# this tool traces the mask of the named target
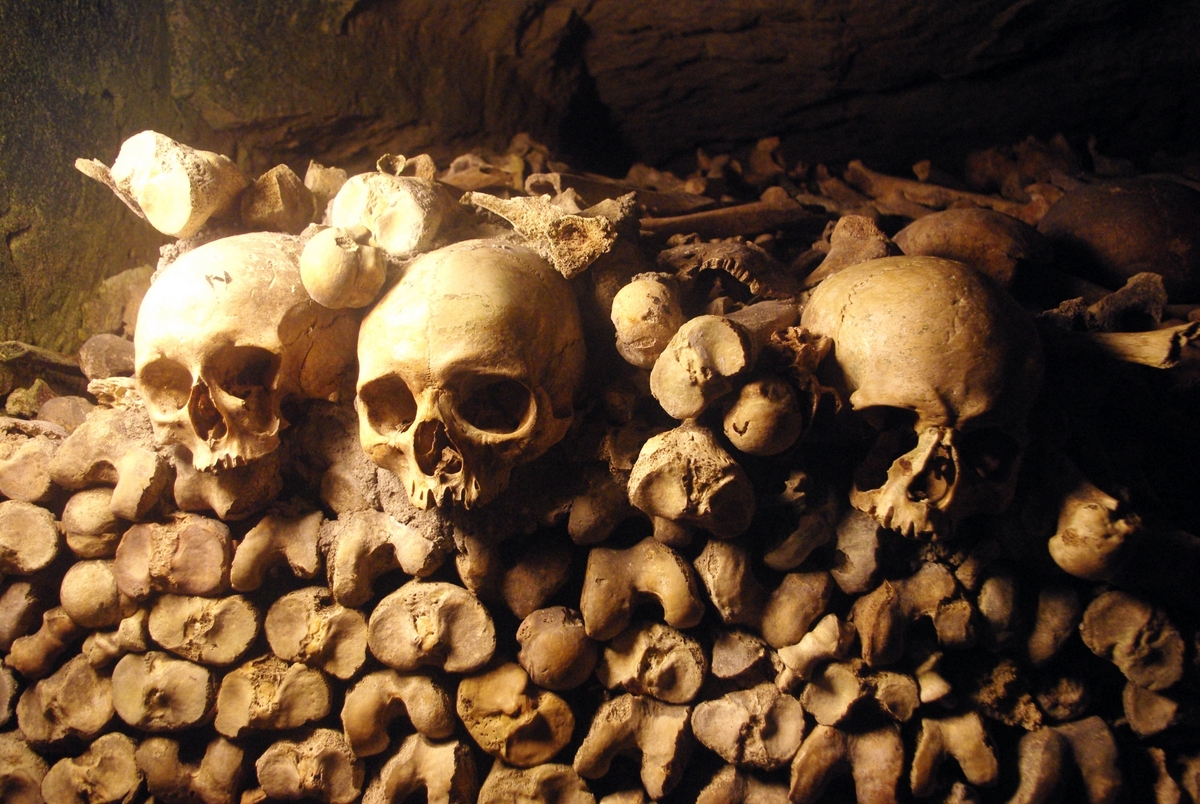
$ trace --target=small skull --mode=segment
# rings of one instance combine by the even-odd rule
[[[399,281],[364,320],[359,339],[358,407],[361,445],[375,463],[400,475],[414,505],[424,509],[452,501],[466,508],[486,503],[507,485],[512,467],[535,459],[564,436],[573,419],[573,398],[582,377],[585,354],[577,304],[568,282],[530,249],[497,240],[468,240],[422,255],[408,265]]]
[[[298,237],[264,232],[239,235],[212,241],[187,252],[159,272],[141,304],[135,333],[136,375],[158,442],[179,444],[189,450],[194,467],[202,472],[240,467],[277,449],[280,431],[285,425],[280,406],[287,397],[334,400],[353,369],[357,319],[347,311],[329,310],[312,301],[301,283],[299,261],[302,245]]]
[[[1042,353],[1035,327],[1026,312],[1006,293],[979,272],[960,263],[933,257],[891,257],[864,262],[838,272],[816,287],[800,323],[813,334],[828,336],[835,344],[823,367],[834,375],[827,379],[861,416],[881,431],[870,454],[857,471],[850,502],[886,526],[910,537],[947,538],[958,521],[975,514],[1000,512],[1011,500],[1026,435],[1026,419],[1042,382]]]

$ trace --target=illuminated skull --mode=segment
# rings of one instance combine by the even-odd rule
[[[866,420],[881,429],[873,450],[857,472],[850,502],[886,526],[910,537],[948,537],[956,523],[971,515],[1001,511],[1011,499],[1026,435],[1026,418],[1041,385],[1042,352],[1033,321],[1007,293],[975,270],[957,262],[931,257],[890,257],[853,265],[824,280],[814,291],[800,321],[809,332],[830,337],[835,345],[823,368],[834,374],[828,380]]]
[[[487,502],[506,486],[513,466],[535,459],[563,437],[573,418],[573,399],[584,368],[584,349],[577,305],[567,281],[531,250],[501,241],[471,239],[420,256],[406,267],[400,280],[364,320],[359,339],[358,407],[361,445],[375,463],[400,475],[414,505],[423,508],[454,502],[466,508]]]
[[[205,471],[240,467],[277,449],[282,426],[281,403],[288,397],[334,399],[353,371],[357,320],[350,312],[326,309],[310,299],[301,282],[299,264],[302,243],[293,236],[263,232],[217,239],[189,251],[159,272],[141,304],[135,333],[136,375],[158,442],[180,444],[190,451],[195,469]]]

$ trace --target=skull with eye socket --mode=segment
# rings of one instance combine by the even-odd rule
[[[352,376],[358,320],[350,311],[326,309],[312,300],[301,284],[299,262],[302,245],[298,237],[262,232],[222,238],[190,250],[158,273],[142,302],[135,331],[135,375],[158,441],[187,447],[197,471],[220,471],[245,465],[276,450],[284,426],[281,405],[288,398],[334,400]]]
[[[842,270],[817,285],[802,315],[801,325],[812,333],[829,337],[835,344],[821,369],[851,408],[880,431],[872,449],[856,474],[850,502],[885,526],[910,537],[948,538],[955,525],[971,515],[999,513],[1011,500],[1026,439],[1027,418],[1041,385],[1043,366],[1040,341],[1030,316],[1004,291],[979,272],[953,260],[916,256],[875,259]]]
[[[414,505],[422,509],[454,503],[468,509],[488,502],[507,486],[512,468],[535,459],[564,436],[573,419],[573,399],[582,378],[585,354],[576,299],[567,281],[532,250],[498,240],[469,240],[424,254],[407,265],[399,281],[364,319],[359,338],[358,408],[361,445],[374,462],[400,476]]]

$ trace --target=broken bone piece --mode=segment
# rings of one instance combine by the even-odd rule
[[[1084,642],[1092,652],[1113,662],[1130,681],[1151,691],[1162,691],[1171,687],[1183,677],[1185,645],[1183,637],[1162,610],[1130,594],[1119,591],[1107,591],[1092,600],[1084,612],[1079,630]]]
[[[214,726],[221,735],[234,739],[251,730],[279,730],[295,728],[323,718],[331,709],[331,692],[329,683],[322,671],[297,663],[289,663],[271,654],[250,660],[224,676],[217,693]]]
[[[245,653],[258,636],[260,617],[255,607],[243,596],[235,595],[213,598],[195,596],[163,595],[155,600],[150,610],[147,622],[149,636],[160,646],[178,656],[204,665],[219,666],[231,665]]]
[[[113,665],[123,656],[130,653],[145,653],[150,647],[150,638],[147,622],[149,613],[145,608],[139,608],[131,615],[121,620],[116,629],[112,631],[93,632],[86,637],[81,647],[82,653],[94,667],[101,668]]]
[[[193,801],[208,804],[238,804],[242,790],[243,764],[243,749],[220,735],[208,743],[203,754],[196,763],[187,763],[180,759],[181,746],[178,741],[165,737],[153,736],[142,740],[134,753],[137,766],[144,776],[149,794],[168,802]]]
[[[576,688],[585,683],[595,668],[599,655],[598,645],[587,635],[582,617],[577,611],[559,606],[535,610],[525,618],[517,629],[516,638],[520,648],[517,658],[518,662],[537,686],[554,691],[563,691]]]
[[[135,600],[145,600],[155,593],[209,596],[221,595],[228,589],[232,552],[230,530],[225,524],[213,519],[190,513],[177,513],[160,522],[140,523],[129,528],[122,537],[117,549],[113,567],[118,587],[122,593]]]
[[[781,647],[778,651],[779,659],[802,680],[809,680],[820,665],[830,661],[840,661],[849,657],[849,652],[854,642],[857,633],[852,623],[843,623],[836,614],[827,614],[818,623],[795,644]]]
[[[1068,766],[1073,764],[1082,778],[1084,799],[1090,804],[1112,804],[1123,799],[1124,787],[1117,745],[1112,733],[1101,717],[1093,716],[1059,726],[1040,729],[1023,735],[1018,747],[1020,784],[1011,800],[1012,804],[1045,804],[1057,800],[1072,773]]]
[[[735,448],[746,454],[760,456],[776,455],[790,448],[799,438],[806,422],[795,388],[782,377],[760,374],[741,387],[725,413],[723,421],[723,432]]]
[[[1061,499],[1056,533],[1048,540],[1049,553],[1056,564],[1070,575],[1090,581],[1104,581],[1113,579],[1121,573],[1126,563],[1126,544],[1141,532],[1141,520],[1137,515],[1125,510],[1119,500],[1106,493],[1086,479],[1066,461],[1061,461],[1064,470],[1076,481]]]
[[[652,537],[648,537],[632,547],[624,550],[598,547],[590,549],[580,603],[580,609],[587,635],[595,640],[604,641],[611,639],[628,627],[635,609],[645,600],[652,599],[661,605],[665,622],[675,628],[689,628],[698,624],[704,613],[694,570],[681,555]]]
[[[279,598],[271,605],[264,622],[264,630],[269,644],[275,655],[288,662],[300,662],[318,667],[336,678],[346,680],[354,676],[367,660],[367,621],[362,613],[335,603],[327,587],[313,586],[292,591]]]
[[[708,675],[709,663],[703,648],[697,640],[663,623],[649,621],[636,624],[609,640],[596,667],[595,676],[608,690],[617,689],[637,695],[646,695],[667,703],[682,704],[692,701],[699,692]]]
[[[414,580],[407,583],[381,600],[371,613],[368,625],[368,645],[372,654],[383,663],[402,672],[414,671],[421,666],[434,666],[451,673],[471,673],[490,661],[496,646],[496,634],[491,616],[479,600],[464,588],[449,583]]]
[[[371,233],[365,226],[359,226],[351,229],[337,228],[322,229],[306,242],[300,258],[301,279],[308,294],[319,304],[332,309],[365,307],[376,300],[386,278],[387,266],[383,251],[369,244]]]
[[[741,772],[738,768],[732,765],[728,765],[719,771],[707,785],[697,795],[696,804],[789,804],[787,785],[773,783],[762,780],[750,774]]]
[[[1050,246],[1045,236],[1028,223],[1003,212],[977,207],[962,207],[933,212],[918,218],[895,234],[895,243],[905,255],[926,255],[960,261],[985,273],[1001,286],[1007,288],[1011,286],[1019,269],[1043,267],[1050,262]]]
[[[449,695],[440,683],[425,675],[403,675],[389,669],[367,674],[346,692],[341,718],[345,735],[354,754],[361,757],[383,753],[389,745],[389,726],[397,717],[405,716],[417,731],[430,739],[439,740],[451,737],[456,727],[454,709]]]
[[[569,705],[554,693],[537,688],[518,664],[504,663],[480,675],[466,677],[459,682],[456,707],[460,719],[475,742],[490,755],[512,766],[528,768],[550,761],[570,741],[576,724]]]
[[[48,567],[59,554],[63,541],[59,525],[52,512],[32,503],[16,500],[0,501],[0,576],[28,576]]]
[[[61,746],[71,741],[90,741],[105,731],[114,714],[113,697],[114,685],[110,678],[97,672],[82,655],[76,655],[52,674],[26,688],[17,702],[16,713],[18,726],[27,741],[35,747]]]
[[[248,592],[258,589],[269,571],[276,567],[286,565],[295,577],[305,579],[315,578],[319,568],[318,536],[324,516],[319,510],[295,517],[279,514],[266,514],[237,544],[232,560],[230,572],[230,585],[235,591]]]
[[[363,320],[359,341],[358,411],[361,446],[374,463],[400,476],[414,506],[423,509],[454,503],[468,509],[488,502],[506,487],[513,467],[539,457],[564,436],[574,417],[573,398],[582,381],[585,351],[577,304],[569,284],[530,249],[497,240],[466,240],[421,256],[407,266],[402,277]]]
[[[41,793],[41,785],[48,770],[47,762],[30,747],[18,731],[0,733],[0,789],[4,794],[6,802],[13,804],[44,804],[45,800]]]
[[[573,762],[574,769],[585,779],[600,779],[608,773],[613,759],[619,754],[640,755],[640,777],[646,793],[653,799],[659,799],[672,790],[680,781],[690,756],[692,737],[689,726],[691,707],[666,704],[647,697],[625,694],[601,704],[583,741],[578,749]]]
[[[755,508],[753,487],[744,470],[718,443],[710,430],[689,420],[674,429],[652,437],[644,444],[629,477],[628,485],[630,502],[652,518],[655,528],[655,537],[667,545],[682,546],[688,542],[692,531],[698,527],[722,539],[734,538],[749,527]]]
[[[75,645],[85,632],[84,628],[75,623],[60,605],[44,611],[41,617],[41,627],[33,633],[14,639],[5,660],[6,664],[28,679],[44,678],[54,671],[62,654]]]
[[[999,764],[993,747],[982,720],[975,711],[964,714],[940,718],[923,718],[912,763],[910,784],[914,795],[922,798],[932,794],[938,782],[938,768],[946,756],[954,757],[967,781],[976,786],[990,786],[999,779]]]
[[[179,444],[168,448],[175,471],[173,493],[176,505],[181,511],[198,512],[214,512],[221,521],[243,520],[264,509],[277,498],[283,488],[279,454],[273,452],[249,463],[215,471],[199,471],[194,467],[190,452]]]
[[[47,804],[73,804],[81,799],[80,791],[89,791],[86,800],[91,804],[120,804],[131,799],[141,786],[142,776],[135,762],[135,742],[128,736],[117,732],[99,736],[80,756],[59,760],[47,773],[42,783],[42,795]]]
[[[314,799],[325,804],[350,804],[358,800],[364,781],[365,769],[349,748],[345,738],[339,731],[319,727],[301,741],[281,740],[268,747],[256,761],[255,766],[258,781],[263,792],[273,800]]]
[[[333,167],[327,167],[314,161],[310,160],[304,179],[304,185],[313,193],[316,209],[314,220],[319,223],[323,222],[329,203],[345,183],[349,177],[344,169]]]
[[[248,229],[271,231],[297,235],[315,219],[317,211],[315,195],[289,166],[280,164],[261,175],[246,188],[240,197],[240,210],[242,221]]]
[[[344,513],[334,520],[328,520],[321,527],[321,540],[326,546],[326,569],[331,593],[336,601],[345,606],[362,606],[375,597],[373,583],[380,575],[398,568],[409,575],[425,578],[440,567],[450,547],[447,541],[428,539],[423,530],[398,521],[383,511],[368,510]]]
[[[823,280],[845,268],[873,259],[899,255],[905,252],[882,232],[873,220],[865,216],[849,214],[841,216],[828,233],[829,249],[822,261],[804,280],[804,287],[813,288]]]
[[[749,689],[732,692],[716,699],[703,701],[696,706],[691,721],[693,731],[700,742],[733,765],[770,771],[782,767],[792,760],[802,741],[804,730],[804,712],[799,702],[793,696],[782,694],[772,683],[764,683]]]
[[[215,153],[194,149],[148,129],[124,141],[111,170],[96,160],[76,160],[75,167],[86,175],[109,186],[121,200],[163,234],[182,239],[192,237],[211,217],[221,217],[230,211],[249,181],[229,158]]]
[[[212,716],[218,681],[208,669],[189,661],[173,657],[163,652],[150,651],[143,654],[129,654],[121,658],[112,671],[112,700],[117,715],[129,725],[151,732],[173,732],[191,728],[209,721]]]
[[[300,239],[279,233],[256,232],[217,239],[192,249],[160,271],[141,303],[135,335],[137,384],[159,444],[179,444],[190,451],[194,468],[200,472],[244,465],[277,450],[283,422],[281,406],[286,399],[337,399],[348,387],[353,370],[358,323],[356,314],[324,308],[309,297],[300,281]]]
[[[500,804],[517,801],[532,804],[595,804],[595,799],[583,780],[570,765],[555,763],[546,763],[530,768],[514,768],[497,759],[479,790],[478,799],[479,804]]]
[[[617,352],[629,363],[641,369],[650,369],[678,330],[686,320],[679,304],[677,283],[670,276],[662,274],[639,274],[619,289],[613,298],[610,316],[615,330]]]
[[[792,763],[789,796],[793,804],[818,804],[830,782],[835,778],[848,772],[853,778],[856,797],[859,804],[896,804],[898,787],[905,765],[904,747],[898,726],[893,724],[872,731],[848,734],[832,726],[818,725],[805,738]]]
[[[371,232],[372,244],[394,259],[408,259],[435,248],[459,208],[444,188],[434,181],[412,176],[398,176],[382,172],[370,172],[350,177],[339,189],[328,205],[328,223],[335,228],[349,229],[362,225]]]
[[[751,557],[747,550],[739,544],[711,538],[693,562],[697,575],[704,587],[709,599],[723,623],[743,625],[755,628],[759,628],[767,600],[767,591],[756,579],[750,567]]]
[[[475,763],[468,745],[457,740],[434,742],[420,733],[408,736],[382,767],[363,795],[363,804],[391,804],[405,801],[416,792],[424,790],[427,804],[471,804],[477,800],[478,784]]]
[[[0,497],[31,503],[49,503],[59,494],[49,474],[49,465],[54,453],[68,434],[63,428],[45,421],[28,421],[0,416]]]

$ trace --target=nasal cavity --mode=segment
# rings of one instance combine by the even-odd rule
[[[950,492],[955,484],[957,470],[951,451],[943,444],[939,444],[927,458],[924,469],[914,478],[908,489],[908,496],[915,501],[925,501],[935,504],[940,503]]]
[[[219,410],[214,403],[206,383],[199,381],[193,388],[188,401],[189,420],[198,436],[209,443],[222,438],[227,434],[227,426]]]
[[[457,474],[462,471],[462,457],[451,441],[444,425],[439,421],[421,421],[414,430],[413,443],[414,457],[422,474],[429,477]]]

